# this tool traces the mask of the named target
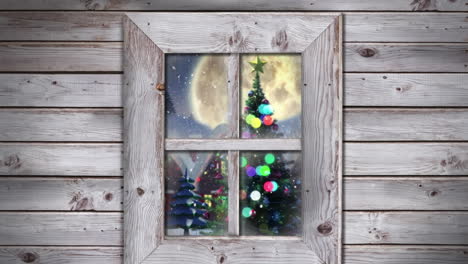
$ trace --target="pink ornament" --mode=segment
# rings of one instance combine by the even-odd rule
[[[251,138],[251,134],[247,131],[242,133],[242,138]]]

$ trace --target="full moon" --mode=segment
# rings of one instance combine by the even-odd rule
[[[193,112],[193,117],[199,122],[213,129],[222,124],[227,123],[228,100],[227,89],[227,73],[226,56],[220,55],[203,55],[194,69],[194,73],[190,90],[191,105]],[[260,55],[261,60],[265,61],[264,73],[260,75],[261,86],[267,98],[274,109],[274,118],[280,121],[288,119],[297,116],[301,110],[301,56],[292,54],[282,55],[277,55]],[[252,89],[252,84],[254,76],[250,62],[256,60],[256,55],[242,55],[241,60],[241,104],[243,105],[248,96],[248,92]]]
[[[219,124],[227,123],[228,100],[227,93],[227,68],[225,62],[226,56],[220,55],[203,55],[195,68],[190,91],[191,89],[191,102],[193,113],[193,117],[199,122],[210,127],[212,129],[216,128]]]

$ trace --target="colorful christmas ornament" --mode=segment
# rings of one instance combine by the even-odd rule
[[[250,114],[246,116],[245,120],[247,124],[251,124],[251,122],[254,121],[252,120],[256,118],[254,115]]]
[[[262,102],[262,104],[269,104],[269,101],[267,99],[263,99]]]
[[[251,97],[255,94],[254,93],[253,91],[249,91],[248,96]]]
[[[274,154],[270,153],[266,154],[264,159],[267,164],[271,164],[274,163],[275,159],[275,158]]]
[[[268,126],[272,125],[274,120],[273,120],[272,116],[268,115],[265,115],[263,119],[263,123]]]
[[[242,216],[246,218],[250,217],[252,214],[252,209],[250,207],[246,207],[244,208],[243,208],[242,212]]]
[[[259,128],[260,127],[262,123],[260,119],[255,117],[250,123],[251,126],[255,129]]]
[[[247,159],[245,157],[241,157],[241,167],[243,167],[247,166]]]
[[[250,196],[251,200],[256,201],[260,200],[261,196],[261,193],[259,191],[255,190],[251,192]]]
[[[256,169],[254,167],[247,165],[246,168],[246,172],[247,176],[252,177],[256,175]]]
[[[279,186],[278,185],[275,181],[268,181],[266,182],[265,182],[263,187],[266,192],[273,192],[277,190]]]

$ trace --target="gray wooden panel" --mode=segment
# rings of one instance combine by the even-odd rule
[[[33,247],[29,246],[21,247],[14,246],[4,247],[0,246],[0,263],[20,264],[29,263],[65,264],[122,264],[121,256],[123,251],[121,247],[61,247],[57,246],[51,247]]]
[[[345,41],[359,42],[357,41],[377,42],[468,42],[468,28],[466,20],[466,14],[459,13],[455,14],[427,13],[422,14],[402,13],[347,13],[345,16]]]
[[[122,41],[122,13],[103,13],[81,12],[77,13],[57,12],[2,12],[0,15],[0,41],[16,41],[35,40],[58,41]]]
[[[158,88],[164,85],[164,54],[127,16],[124,20],[125,57],[124,118],[124,165],[125,207],[124,211],[125,227],[124,231],[125,243],[124,264],[140,263],[158,247],[164,233],[164,114],[164,91]]]
[[[30,178],[24,177],[20,178],[0,177],[0,210],[32,210],[91,211],[115,211],[122,210],[122,205],[123,183],[122,179],[106,179],[84,178],[68,178],[64,179],[58,178]]]
[[[122,176],[121,157],[121,144],[94,144],[34,143],[0,143],[0,175],[59,175],[82,176]]]
[[[290,53],[299,53],[304,51],[333,21],[337,14],[331,13],[322,13],[318,14],[306,13],[265,13],[259,15],[253,15],[249,13],[168,13],[164,12],[156,13],[127,13],[131,20],[165,53],[250,53],[254,52],[265,53],[271,52]],[[218,25],[215,27],[210,27],[206,25]]]
[[[15,109],[0,109],[0,141],[122,141],[122,129],[123,115],[122,110],[118,109]]]
[[[187,150],[258,150],[301,150],[301,139],[165,139],[165,150],[178,150],[182,151]]]
[[[468,143],[347,143],[344,148],[345,152],[344,157],[344,173],[348,175],[468,175]]]
[[[254,1],[240,0],[224,0],[220,1],[202,0],[193,1],[187,0],[174,0],[170,1],[154,0],[89,0],[85,1],[67,0],[4,0],[0,2],[0,9],[9,10],[140,10],[144,11],[157,10],[242,10],[250,11],[255,10],[276,10],[280,11],[291,10],[336,11],[348,10],[353,11],[464,11],[468,11],[467,7],[463,1],[443,0],[422,1],[404,0],[314,0],[310,1],[302,0],[260,0]]]
[[[122,107],[121,83],[122,75],[118,74],[0,74],[0,106],[6,106],[21,107],[25,106],[46,107]]]
[[[347,73],[344,78],[346,90],[344,98],[346,106],[468,106],[468,74],[413,74],[375,73]]]
[[[0,14],[0,40],[16,41],[29,40],[38,41],[42,40],[49,41],[123,41],[122,22],[123,13],[117,12],[46,12],[5,12]],[[435,42],[468,42],[468,27],[466,27],[465,15],[458,13],[422,13],[418,14],[408,13],[346,13],[345,18],[345,41],[362,42]]]
[[[464,245],[468,244],[468,212],[347,212],[345,215],[344,244],[455,244]]]
[[[345,140],[352,141],[382,141],[441,140],[468,140],[468,109],[462,109],[395,109],[363,108],[351,109],[346,109],[345,116]]]
[[[0,245],[115,245],[121,245],[123,242],[122,220],[122,213],[89,213],[85,212],[75,213],[54,213],[56,212],[42,213],[0,212]]]
[[[33,71],[37,72],[52,71],[65,72],[69,71],[94,72],[103,71],[105,72],[122,70],[122,43],[110,42],[81,43],[71,42],[62,43],[52,42],[2,42],[0,45],[0,71],[9,72],[22,72]]]
[[[367,245],[365,246],[345,246],[344,250],[345,258],[345,264],[403,264],[464,264],[468,263],[468,247],[464,246],[380,246],[382,245],[375,246]]]
[[[349,43],[345,45],[345,71],[350,72],[448,72],[468,72],[468,52],[465,51],[468,49],[468,44],[405,44],[362,43]]]
[[[343,163],[341,158],[343,149],[342,144],[342,136],[343,132],[342,123],[343,118],[342,109],[343,88],[342,83],[342,19],[340,15],[302,54],[302,94],[302,142],[303,146],[302,155],[304,162],[302,166],[302,216],[304,220],[302,228],[304,242],[316,253],[321,263],[338,264],[342,262],[342,250],[341,246],[342,234],[342,169]]]
[[[346,178],[344,184],[345,189],[344,194],[344,205],[345,210],[468,210],[468,178],[434,178],[430,177],[418,178],[384,177],[386,178],[354,178]]]

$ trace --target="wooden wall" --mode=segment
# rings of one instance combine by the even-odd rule
[[[385,264],[408,263],[417,264],[438,263],[457,264],[468,263],[468,5],[466,0],[261,0],[257,1],[159,0],[1,0],[0,6],[0,67],[0,189],[0,263],[53,263],[110,264],[122,262],[122,102],[121,94],[122,60],[122,38],[121,19],[123,11],[178,10],[272,10],[341,11],[345,13],[344,76],[345,91],[344,176],[344,256],[346,264],[378,263]]]

